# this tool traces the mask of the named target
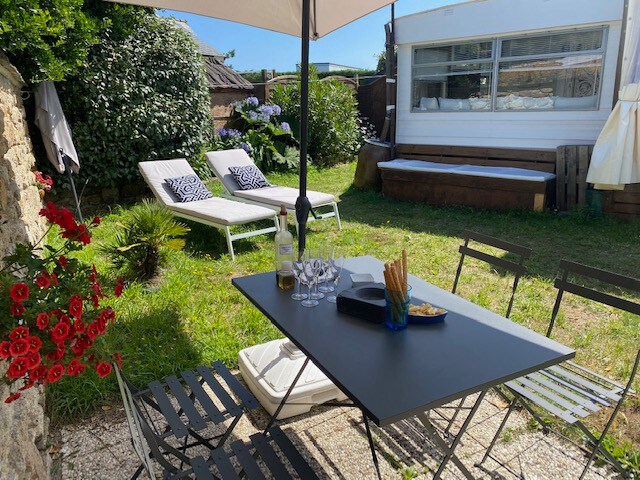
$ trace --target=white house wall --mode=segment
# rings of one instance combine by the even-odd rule
[[[397,143],[522,148],[555,148],[560,145],[593,144],[607,119],[612,107],[623,8],[621,0],[480,0],[396,19],[396,41],[398,48]],[[411,112],[411,77],[412,49],[415,45],[506,36],[517,34],[603,25],[609,26],[599,111],[499,112]]]

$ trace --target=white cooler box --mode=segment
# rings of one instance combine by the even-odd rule
[[[284,338],[244,349],[239,352],[239,369],[250,390],[270,415],[273,415],[303,364],[306,356],[292,344],[288,339]],[[312,406],[317,405],[330,401],[341,401],[347,398],[313,363],[309,362],[280,413],[278,419],[288,418],[308,412]],[[294,405],[300,402],[304,405]]]

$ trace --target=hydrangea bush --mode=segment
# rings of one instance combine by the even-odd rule
[[[278,119],[282,112],[278,105],[261,105],[256,97],[249,97],[243,100],[232,103],[231,106],[234,112],[232,123],[237,128],[221,129],[216,132],[212,148],[217,149],[243,148],[253,159],[258,166],[265,171],[295,169],[299,163],[299,152],[297,148],[297,142],[294,137],[289,124]]]
[[[90,266],[68,256],[70,252],[78,251],[91,242],[91,229],[100,224],[100,218],[95,216],[90,223],[77,223],[69,209],[59,208],[50,202],[39,212],[50,224],[49,232],[56,226],[63,241],[62,247],[40,246],[41,240],[34,246],[18,244],[13,254],[4,258],[4,266],[0,273],[0,358],[9,364],[1,380],[7,384],[20,384],[18,391],[4,400],[9,403],[19,398],[22,391],[37,385],[55,384],[65,375],[75,377],[93,369],[99,378],[107,377],[112,371],[111,362],[121,363],[122,357],[117,353],[105,355],[101,337],[115,320],[115,310],[106,304],[108,298],[94,265]],[[117,297],[123,293],[124,284],[119,278],[112,293]]]

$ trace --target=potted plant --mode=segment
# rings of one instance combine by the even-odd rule
[[[34,185],[38,188],[41,200],[44,197],[45,193],[50,191],[53,185],[53,179],[48,175],[44,175],[39,171],[35,170],[33,171],[35,178]]]

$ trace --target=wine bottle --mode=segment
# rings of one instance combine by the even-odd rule
[[[276,271],[277,284],[280,289],[286,290],[290,290],[294,288],[295,280],[293,272],[293,263],[294,259],[293,244],[293,235],[288,231],[287,216],[287,212],[285,206],[281,204],[281,210],[279,215],[280,229],[275,236],[275,249]]]

